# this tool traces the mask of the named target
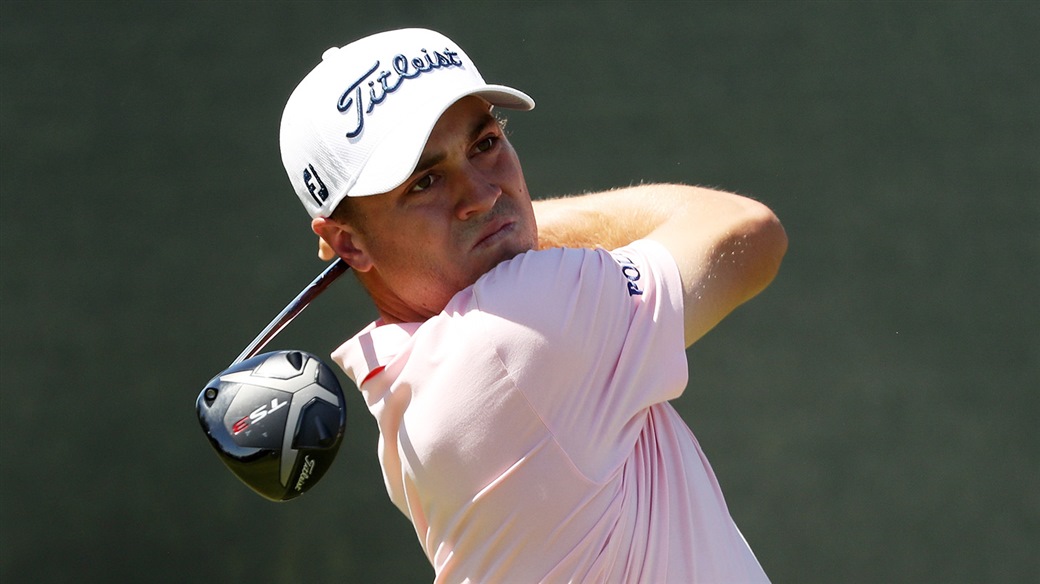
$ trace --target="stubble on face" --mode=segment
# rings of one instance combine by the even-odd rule
[[[454,295],[500,263],[535,248],[537,234],[531,202],[516,154],[484,100],[471,96],[459,101],[445,113],[432,132],[422,159],[440,161],[419,170],[404,185],[388,193],[351,201],[350,221],[361,235],[374,259],[373,274],[361,275],[385,320],[411,321],[423,320],[438,313]],[[459,209],[466,197],[477,199],[487,196],[487,209],[476,204],[472,215],[461,217]],[[436,177],[432,188],[415,193],[414,182],[428,176]],[[489,136],[495,140],[494,150],[474,152],[473,144],[481,145]]]

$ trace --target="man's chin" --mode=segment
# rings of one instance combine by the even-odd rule
[[[527,242],[516,242],[512,244],[503,247],[496,259],[491,267],[492,268],[502,262],[510,260],[531,250],[536,249],[534,245]]]

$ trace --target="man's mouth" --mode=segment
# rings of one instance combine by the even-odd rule
[[[511,220],[502,219],[491,222],[486,229],[482,231],[480,236],[474,245],[475,249],[492,245],[502,239],[508,236],[515,228],[515,221]]]

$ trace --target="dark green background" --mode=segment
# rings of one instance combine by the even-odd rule
[[[1028,2],[875,3],[259,2],[1,2],[0,11],[2,405],[0,581],[14,582],[423,582],[432,576],[410,526],[385,497],[375,455],[375,426],[347,378],[350,429],[336,464],[315,491],[289,504],[268,504],[238,483],[211,452],[194,418],[194,396],[321,268],[305,218],[280,165],[277,136],[281,108],[292,88],[327,48],[379,30],[420,24],[452,35],[476,60],[487,78],[524,88],[540,103],[534,112],[512,115],[509,127],[534,194],[563,194],[646,181],[684,181],[733,189],[768,202],[785,223],[792,244],[778,280],[690,351],[691,386],[677,404],[711,458],[738,524],[776,582],[1027,582],[1040,573],[1040,310],[1036,307],[1040,280],[1040,9]],[[374,315],[350,278],[338,284],[271,345],[325,354]]]

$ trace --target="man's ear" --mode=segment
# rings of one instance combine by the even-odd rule
[[[319,257],[327,262],[337,256],[343,258],[356,272],[365,272],[372,268],[371,260],[366,251],[355,230],[348,225],[327,217],[318,217],[313,219],[311,224],[312,230],[319,238]]]

